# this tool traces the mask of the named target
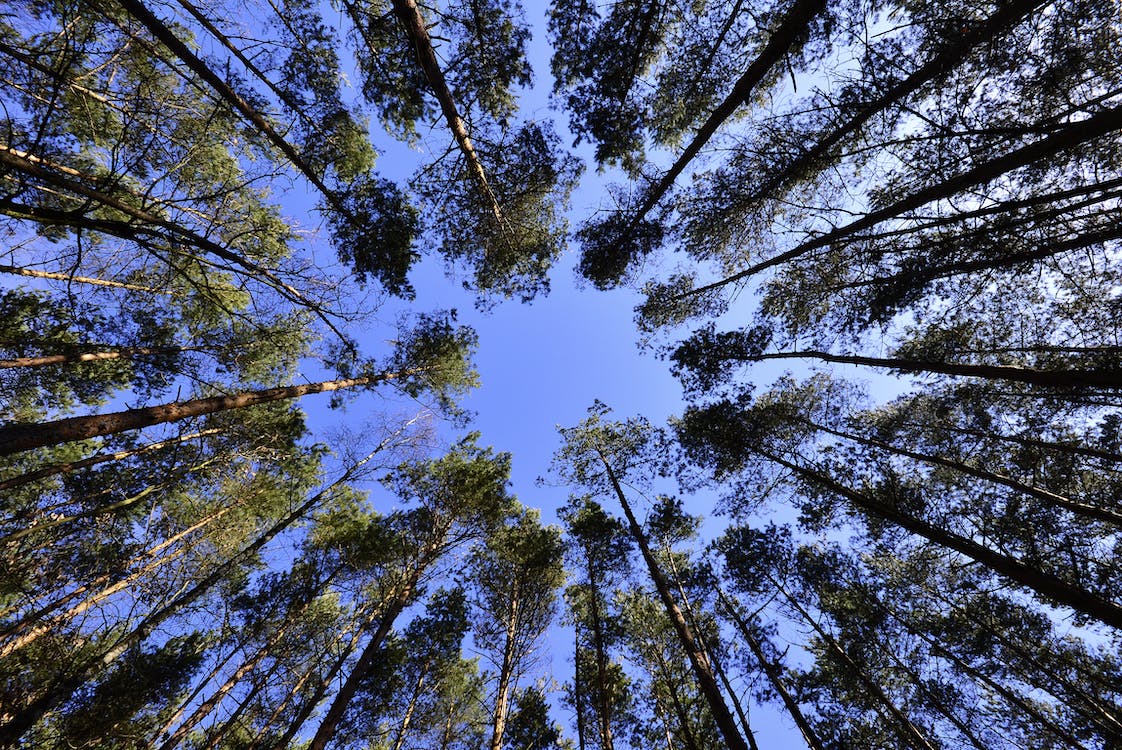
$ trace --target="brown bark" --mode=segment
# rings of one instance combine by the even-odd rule
[[[749,361],[789,359],[814,359],[829,362],[882,368],[911,373],[930,373],[1016,382],[1043,387],[1065,390],[1096,387],[1114,390],[1122,390],[1122,371],[1094,369],[1073,369],[1058,371],[1051,371],[1011,366],[964,364],[897,358],[882,358],[857,355],[839,355],[824,351],[809,350],[805,351],[764,353],[750,357]]]
[[[425,680],[427,676],[431,660],[431,658],[424,663],[423,668],[420,672],[411,693],[411,696],[404,715],[399,726],[397,734],[393,743],[390,750],[402,750],[412,718],[415,712],[416,706],[422,693]]]
[[[681,296],[695,296],[747,278],[774,266],[788,262],[817,249],[831,246],[857,233],[934,201],[947,198],[959,192],[993,180],[1006,173],[1076,147],[1122,128],[1122,108],[1114,107],[1069,125],[1051,135],[971,168],[964,172],[930,186],[918,190],[907,197],[880,209],[874,210],[856,221],[807,240],[793,248],[715,282],[685,292]]]
[[[611,723],[611,705],[607,688],[607,660],[602,621],[599,610],[600,589],[595,574],[592,558],[588,555],[588,569],[593,638],[596,659],[598,691],[600,704],[598,728],[601,740],[602,750],[613,750]]]
[[[301,397],[305,395],[374,384],[400,377],[401,373],[383,373],[372,376],[244,392],[239,394],[196,399],[99,415],[73,417],[44,423],[8,425],[0,428],[0,457],[37,448],[112,434],[238,408]]]
[[[503,741],[510,704],[510,695],[514,676],[516,640],[520,616],[520,588],[516,579],[511,585],[505,642],[504,641],[503,658],[499,672],[499,679],[492,722],[492,732],[489,746],[491,750],[502,750]]]
[[[874,116],[918,90],[963,62],[974,48],[1017,24],[1036,8],[1045,4],[1044,0],[1017,0],[1000,5],[997,11],[983,23],[973,26],[971,30],[959,37],[957,43],[944,49],[911,74],[862,107],[859,112],[813,145],[788,164],[767,174],[765,181],[746,198],[747,203],[755,203],[800,176],[803,172],[822,159],[840,142],[857,131]]]
[[[125,652],[141,643],[162,624],[199,600],[240,563],[263,547],[277,535],[302,518],[310,511],[335,487],[347,481],[380,450],[379,446],[327,487],[318,492],[240,551],[220,564],[188,590],[144,618],[134,630],[122,636],[90,660],[77,664],[68,665],[56,683],[15,713],[8,723],[0,727],[0,746],[13,745],[46,713],[67,700]]]
[[[718,130],[735,112],[739,107],[748,102],[754,89],[775,66],[780,63],[807,28],[812,19],[826,7],[826,0],[794,0],[779,25],[771,35],[767,43],[745,72],[736,82],[727,97],[716,107],[672,165],[653,188],[647,192],[639,209],[629,221],[627,233],[633,232],[636,227],[659,202],[681,174]]]
[[[684,650],[687,655],[701,691],[707,702],[724,741],[729,750],[750,750],[736,726],[735,720],[726,705],[708,660],[670,592],[669,586],[650,549],[646,537],[636,519],[628,501],[606,457],[601,452],[599,456],[614,491],[627,518],[630,531],[639,547],[648,568],[649,574]]]
[[[60,474],[68,474],[106,462],[142,455],[176,444],[222,432],[220,428],[213,428],[155,442],[133,449],[100,454],[81,460],[48,466],[40,469],[0,481],[0,491],[24,485],[28,483]]]
[[[49,366],[47,365],[108,361],[122,359],[133,359],[143,357],[199,351],[204,347],[174,347],[128,347],[119,349],[93,352],[57,354],[12,358],[14,359],[0,359],[0,369]]]
[[[437,558],[448,530],[446,526],[436,532],[436,537],[429,542],[421,553],[414,569],[410,573],[403,586],[395,592],[392,600],[379,614],[379,623],[343,684],[338,691],[309,744],[309,750],[324,750],[332,739],[346,710],[362,682],[374,666],[381,653],[383,642],[392,629],[395,620],[408,604],[429,565]]]
[[[6,265],[0,265],[0,272],[24,276],[32,278],[39,278],[65,281],[69,283],[76,283],[115,288],[119,288],[155,294],[168,295],[172,292],[150,288],[140,285],[97,278],[78,276],[64,273],[43,271]]]
[[[798,417],[797,421],[822,432],[926,463],[951,469],[976,478],[1004,486],[1047,503],[1063,508],[1074,514],[1093,520],[1102,521],[1122,527],[1122,514],[1107,509],[1085,504],[1058,494],[1022,483],[1010,477],[981,469],[962,462],[909,450],[877,440],[836,430]]]
[[[347,218],[351,215],[335,193],[325,184],[321,175],[311,168],[293,146],[284,139],[270,123],[225,81],[202,60],[139,0],[119,0],[122,7],[135,18],[178,59],[205,82],[228,104],[260,131],[321,194],[331,208]]]
[[[825,750],[823,745],[796,701],[784,684],[778,668],[767,658],[759,641],[752,633],[748,625],[743,619],[735,606],[722,591],[718,589],[719,600],[745,640],[772,687],[780,697],[786,709],[802,735],[810,750]]]
[[[919,729],[892,701],[877,682],[872,679],[860,665],[856,663],[842,647],[794,597],[776,582],[777,588],[801,617],[818,635],[826,645],[830,654],[844,665],[847,671],[854,676],[870,694],[892,717],[899,725],[910,740],[908,744],[923,750],[935,750],[931,743]]]
[[[499,227],[506,227],[506,222],[501,207],[490,185],[481,161],[468,132],[466,124],[459,113],[456,103],[436,56],[425,20],[414,0],[393,0],[393,9],[415,50],[418,63],[441,109],[447,124],[466,163],[468,171],[478,188]]]
[[[1053,575],[1031,567],[1014,558],[993,550],[969,539],[952,533],[883,503],[843,485],[822,473],[797,465],[763,449],[752,448],[757,454],[791,471],[800,478],[847,499],[858,509],[884,519],[941,547],[955,551],[983,565],[996,573],[1029,589],[1041,596],[1073,609],[1122,631],[1122,606]]]

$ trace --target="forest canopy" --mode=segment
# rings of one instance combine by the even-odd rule
[[[869,2],[862,0],[552,0],[546,8],[511,0],[12,0],[0,12],[0,535],[0,748],[588,750],[804,747],[810,750],[1119,749],[1122,739],[1122,11],[1116,0]],[[632,353],[593,351],[572,364],[587,413],[558,427],[544,484],[566,496],[555,508],[511,472],[536,443],[492,446],[473,409],[491,317],[576,288],[581,302],[614,316],[613,295],[634,294],[633,356],[659,360],[680,384],[682,399],[620,414],[602,400],[596,373],[631,367]],[[430,302],[418,281],[434,263],[446,272],[439,299],[468,299],[472,312]],[[530,357],[501,363],[529,386],[547,382]],[[528,434],[524,414],[497,415]],[[562,396],[540,388],[545,409]]]

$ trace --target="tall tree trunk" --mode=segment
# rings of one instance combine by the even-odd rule
[[[954,534],[878,501],[843,485],[822,473],[797,465],[770,452],[757,447],[752,450],[767,459],[790,470],[799,477],[846,499],[859,509],[886,520],[941,547],[953,550],[987,567],[998,574],[1026,587],[1047,599],[1053,600],[1117,629],[1122,629],[1122,606],[1053,575],[1031,567],[1007,555],[997,552],[970,539]]]
[[[735,720],[726,705],[708,660],[670,592],[669,587],[648,545],[646,537],[636,519],[614,472],[603,453],[597,451],[613,489],[627,518],[630,531],[639,547],[651,577],[668,616],[689,659],[692,669],[728,750],[750,750],[736,726]]]
[[[243,561],[263,547],[277,535],[302,518],[337,486],[351,479],[358,470],[382,449],[381,445],[352,466],[338,479],[314,495],[240,551],[217,566],[211,573],[195,583],[191,588],[143,619],[135,629],[121,637],[94,657],[81,663],[65,665],[64,670],[55,684],[17,711],[9,722],[0,728],[0,746],[13,745],[47,713],[66,701],[128,650],[139,645],[162,624],[199,600]]]
[[[419,557],[415,567],[409,574],[403,586],[393,594],[393,599],[379,614],[379,624],[330,705],[309,745],[309,750],[324,750],[334,736],[346,710],[361,684],[376,664],[381,654],[383,642],[392,629],[395,620],[408,604],[427,569],[438,556],[450,527],[446,526],[434,530],[436,536],[428,542]]]
[[[173,293],[164,290],[159,290],[141,285],[103,279],[80,276],[56,272],[51,272],[6,265],[0,265],[0,273],[6,273],[35,278],[49,279],[98,286],[126,289],[160,295],[168,295]]]
[[[72,417],[43,423],[6,425],[0,428],[0,457],[37,448],[92,438],[169,422],[281,400],[288,400],[312,394],[375,384],[399,377],[401,373],[383,373],[379,375],[244,392],[233,395],[211,397],[127,410],[108,414]]]
[[[492,721],[492,732],[489,746],[490,750],[502,750],[504,736],[509,709],[515,662],[515,641],[520,618],[520,588],[516,580],[511,582],[505,642],[503,650],[503,659],[500,666],[498,687]]]
[[[602,620],[599,610],[600,588],[596,579],[592,558],[588,556],[588,568],[593,638],[596,659],[599,706],[598,726],[602,750],[613,750],[611,723],[611,703],[607,687],[607,659]]]
[[[793,248],[722,279],[686,292],[681,296],[692,296],[704,293],[747,278],[774,266],[789,262],[814,250],[832,246],[859,232],[923,206],[933,201],[949,198],[959,192],[993,180],[1010,171],[1028,166],[1040,160],[1074,148],[1122,128],[1122,108],[1115,107],[1068,125],[1053,134],[977,165],[960,174],[919,190],[912,194],[883,208],[872,211],[856,221],[807,240]]]
[[[794,0],[790,7],[762,50],[735,84],[726,98],[716,107],[672,165],[653,188],[646,193],[639,209],[629,221],[626,231],[629,235],[662,198],[682,173],[723,124],[732,116],[739,107],[748,102],[754,89],[774,67],[789,53],[790,49],[806,31],[813,18],[825,8],[826,0]]]
[[[790,162],[763,175],[764,181],[745,198],[746,203],[758,202],[802,175],[805,171],[828,155],[831,150],[847,137],[854,134],[873,117],[961,64],[977,45],[992,41],[993,37],[1013,27],[1037,8],[1046,4],[1045,0],[1015,0],[1001,4],[996,12],[982,23],[975,25],[912,73],[892,86],[882,94],[860,107],[856,114],[802,152]]]
[[[580,626],[579,622],[574,622],[574,676],[573,689],[575,716],[578,744],[578,750],[586,750],[585,731],[584,705],[583,692],[584,688],[583,677],[580,667],[581,657]]]
[[[68,474],[103,463],[146,454],[173,445],[204,437],[221,433],[221,428],[212,428],[147,444],[134,449],[103,453],[85,459],[48,466],[7,479],[0,481],[0,491],[11,489],[28,483],[60,474]]]
[[[810,750],[826,750],[796,701],[784,684],[779,669],[767,657],[760,642],[752,633],[748,623],[743,620],[735,605],[728,598],[723,591],[718,588],[718,599],[741,633],[772,687],[779,696],[787,711],[802,735]]]
[[[411,692],[410,699],[390,750],[402,750],[417,704],[420,698],[432,659],[430,658],[426,660]]]
[[[1122,514],[1103,508],[1090,505],[1044,490],[1025,484],[1007,476],[977,468],[965,463],[941,457],[910,450],[877,440],[834,429],[806,419],[796,417],[796,421],[817,430],[848,440],[920,461],[928,464],[951,469],[976,478],[1004,486],[1034,498],[1062,508],[1082,517],[1105,522],[1122,527]]]
[[[834,658],[845,666],[846,670],[855,677],[875,700],[881,705],[903,730],[904,736],[908,737],[907,743],[921,750],[936,750],[924,734],[893,702],[878,683],[872,679],[862,667],[853,660],[832,635],[828,633],[808,611],[779,582],[772,579],[774,584],[804,621],[816,632]]]
[[[751,750],[759,750],[746,713],[728,677],[719,657],[715,655],[703,636],[699,642],[731,702],[744,732],[744,736]],[[696,633],[702,633],[702,627],[695,613],[691,602],[684,588],[671,550],[667,547],[665,551],[671,568],[671,573],[689,623]]]
[[[0,359],[0,369],[7,369],[37,367],[60,364],[67,364],[108,361],[122,359],[134,359],[146,356],[155,356],[200,351],[205,347],[168,346],[170,347],[128,347],[115,350],[108,350],[93,352],[57,354]]]
[[[869,357],[858,355],[839,355],[824,351],[810,350],[804,351],[763,353],[744,358],[748,361],[791,359],[814,359],[830,362],[874,367],[912,373],[932,373],[956,376],[1009,381],[1062,390],[1095,387],[1113,390],[1122,390],[1122,375],[1116,370],[1094,369],[1074,369],[1051,371],[1011,366],[962,364],[910,359]]]
[[[425,20],[414,0],[393,0],[393,9],[416,53],[418,63],[441,109],[447,124],[464,159],[469,173],[477,185],[480,194],[488,206],[498,227],[506,228],[506,221],[499,203],[490,185],[481,161],[472,142],[465,123],[459,112],[453,95],[447,83],[434,51]]]

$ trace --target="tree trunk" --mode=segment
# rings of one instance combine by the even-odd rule
[[[787,711],[801,733],[810,750],[825,750],[823,745],[796,701],[784,685],[778,669],[766,656],[759,640],[754,637],[748,625],[742,618],[735,606],[719,588],[718,597],[726,611],[733,620],[742,636],[745,640],[772,687],[780,697]]]
[[[726,745],[731,750],[749,750],[745,740],[740,735],[734,719],[726,705],[707,658],[670,593],[669,587],[650,549],[645,536],[606,457],[597,450],[613,489],[626,515],[631,533],[639,546],[650,575],[669,618],[687,655],[701,691],[707,702]]]
[[[402,750],[412,718],[418,701],[422,693],[425,679],[426,679],[431,661],[431,656],[430,659],[426,660],[419,674],[411,694],[410,700],[394,741],[390,750]]]
[[[489,207],[498,227],[504,228],[506,223],[502,210],[490,185],[481,161],[469,136],[466,124],[460,115],[453,95],[448,86],[435,54],[425,21],[415,0],[393,0],[393,9],[415,50],[418,63],[438,103],[458,147],[466,162],[469,174],[476,183],[480,193]]]
[[[0,265],[0,272],[35,278],[58,280],[74,283],[125,289],[160,295],[172,294],[168,291],[154,289],[140,285],[97,278],[78,276],[63,273],[43,271],[23,268],[7,265]]]
[[[438,555],[449,529],[445,527],[436,531],[437,536],[428,543],[420,555],[416,565],[401,589],[394,594],[394,598],[380,614],[378,626],[332,702],[309,745],[309,750],[324,750],[333,737],[344,714],[360,685],[374,666],[381,653],[383,641],[390,632],[397,617],[407,606],[423,574]]]
[[[814,630],[826,645],[830,653],[843,664],[849,673],[856,677],[873,698],[890,714],[903,730],[905,736],[909,738],[908,744],[923,750],[935,750],[931,743],[919,729],[891,700],[881,687],[866,672],[817,621],[786,589],[777,582],[773,581],[778,589],[806,623]]]
[[[201,351],[203,347],[174,347],[133,347],[95,352],[58,354],[0,359],[0,369],[7,369],[45,366],[59,364],[68,364],[106,361],[122,359],[134,359],[146,356],[155,356],[188,352]]]
[[[1112,390],[1122,390],[1122,371],[1097,369],[1048,371],[1011,366],[964,364],[908,359],[868,357],[859,355],[838,355],[823,351],[810,350],[806,351],[764,353],[745,358],[749,361],[792,359],[814,359],[830,362],[882,368],[911,373],[930,373],[1025,383],[1031,385],[1062,390],[1097,387]]]
[[[591,556],[587,556],[588,568],[594,648],[596,657],[599,706],[599,731],[602,750],[613,750],[611,723],[611,705],[607,688],[607,662],[606,647],[604,642],[603,623],[600,616],[599,608],[600,590],[594,574],[594,568]]]
[[[68,474],[103,463],[146,454],[168,446],[207,436],[218,434],[223,431],[219,428],[211,428],[204,430],[148,444],[138,448],[96,455],[85,459],[45,467],[0,481],[0,491],[11,489],[28,483],[60,474]]]
[[[783,59],[807,28],[813,18],[825,8],[826,0],[795,0],[792,4],[760,53],[734,85],[730,93],[713,111],[672,165],[654,187],[647,192],[639,209],[628,223],[626,234],[630,234],[645,217],[659,202],[681,174],[718,130],[734,113],[737,109],[748,101],[754,89],[773,67]]]
[[[1093,520],[1101,521],[1122,527],[1122,514],[1107,509],[1081,503],[1066,497],[1022,483],[1010,477],[980,469],[958,461],[905,449],[877,440],[839,431],[803,418],[797,418],[798,422],[823,432],[855,442],[926,463],[951,469],[976,478],[1004,486],[1047,503],[1063,508],[1074,514]]]
[[[807,240],[789,250],[722,279],[686,292],[681,296],[692,296],[716,289],[752,276],[767,269],[793,260],[814,250],[831,246],[859,232],[935,201],[947,198],[959,192],[993,180],[1009,171],[1028,166],[1040,160],[1073,148],[1122,128],[1122,108],[1115,107],[1068,125],[1058,132],[980,164],[960,174],[917,191],[909,196],[883,208],[872,211],[856,221]]]
[[[791,162],[764,175],[764,182],[755,188],[744,200],[747,204],[756,203],[800,176],[803,172],[822,159],[845,138],[855,133],[874,116],[961,64],[975,47],[989,41],[995,36],[1014,26],[1035,9],[1045,4],[1042,0],[1017,0],[999,5],[998,10],[984,22],[975,26],[911,74],[865,105],[855,115],[800,154]]]
[[[520,592],[517,580],[512,582],[510,590],[509,609],[502,662],[499,673],[499,679],[492,723],[492,733],[489,745],[490,750],[502,750],[503,741],[509,709],[511,689],[515,664],[515,639],[518,629],[520,614]]]
[[[969,539],[957,535],[868,497],[837,482],[825,475],[797,465],[765,450],[752,448],[761,456],[790,470],[801,478],[839,495],[861,510],[889,521],[941,547],[953,550],[989,568],[993,571],[1035,592],[1046,599],[1050,599],[1122,631],[1122,606],[1048,573],[1033,568],[1013,558],[993,550]]]
[[[8,723],[0,728],[0,746],[13,745],[46,713],[67,700],[129,649],[139,645],[160,625],[200,599],[225,577],[243,560],[262,548],[277,535],[302,518],[335,487],[351,478],[357,470],[381,450],[380,446],[349,468],[341,477],[313,496],[286,517],[272,526],[249,545],[222,563],[188,590],[143,619],[139,625],[92,659],[80,664],[65,665],[66,670],[55,684],[16,713]]]
[[[134,409],[101,415],[79,416],[43,423],[6,425],[0,428],[0,457],[37,448],[97,437],[224,411],[277,401],[298,398],[306,395],[380,383],[400,376],[400,373],[384,373],[372,376],[244,392],[239,394],[204,398]]]

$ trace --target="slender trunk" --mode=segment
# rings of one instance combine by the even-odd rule
[[[503,740],[509,708],[511,690],[515,666],[515,643],[520,617],[520,588],[517,580],[511,582],[506,633],[503,651],[503,659],[500,668],[496,699],[492,722],[492,733],[489,745],[490,750],[502,750]]]
[[[726,705],[704,651],[700,648],[694,635],[670,593],[669,587],[650,549],[645,536],[607,459],[601,452],[599,456],[616,495],[627,518],[630,530],[639,547],[653,582],[670,620],[687,655],[701,691],[707,702],[725,743],[729,750],[749,750],[744,738],[740,736],[734,719]]]
[[[809,350],[805,351],[767,353],[746,357],[748,361],[791,359],[815,359],[828,362],[883,368],[908,373],[930,373],[1025,383],[1031,385],[1062,390],[1097,387],[1113,390],[1122,389],[1122,372],[1116,370],[1094,369],[1075,369],[1051,371],[1011,366],[962,364],[910,359],[869,357],[858,355],[839,355],[824,351]]]
[[[58,354],[0,359],[0,369],[38,367],[59,364],[68,364],[106,361],[122,359],[134,359],[146,356],[156,356],[188,352],[201,351],[204,347],[133,347],[95,352]]]
[[[833,656],[844,665],[848,672],[854,676],[877,702],[888,712],[903,730],[905,736],[909,738],[908,744],[923,750],[934,750],[932,744],[913,722],[895,705],[879,684],[874,681],[859,664],[854,661],[833,636],[829,634],[807,610],[783,587],[778,582],[773,580],[777,588],[806,623],[817,633]]]
[[[911,74],[865,105],[852,117],[801,153],[792,162],[766,173],[763,183],[756,187],[744,200],[749,204],[755,203],[794,180],[825,157],[840,142],[857,131],[874,116],[961,64],[978,45],[991,41],[997,35],[1013,27],[1039,6],[1045,5],[1044,0],[1018,0],[1000,5],[998,10],[984,22],[973,27],[964,35],[959,36],[955,44],[949,45]]]
[[[0,538],[0,545],[8,545],[30,535],[68,524],[86,518],[92,518],[122,510],[135,505],[145,498],[161,490],[173,485],[174,481],[166,481],[148,487],[134,495],[109,504],[100,506],[68,516],[57,516],[48,520],[39,520],[53,510],[49,507],[34,512],[31,523],[19,530]],[[179,473],[180,478],[186,474],[203,469],[219,461],[220,457],[214,456]],[[88,503],[103,493],[97,493],[82,499]],[[105,492],[112,492],[110,488]]]
[[[598,727],[602,750],[613,750],[611,723],[611,704],[607,684],[607,659],[602,622],[599,610],[600,589],[596,579],[591,556],[587,556],[588,568],[593,638],[596,659],[599,706]]]
[[[158,290],[140,285],[97,278],[78,276],[64,273],[43,271],[23,268],[7,265],[0,265],[0,273],[6,273],[35,278],[58,280],[74,283],[125,289],[160,295],[172,294],[165,290]]]
[[[736,715],[739,720],[751,750],[759,750],[746,713],[724,669],[720,659],[715,655],[703,636],[699,642],[704,650],[708,659],[731,701]],[[702,627],[695,613],[689,598],[682,584],[679,572],[673,558],[672,552],[667,546],[665,550],[675,585],[690,625],[696,633],[702,633]]]
[[[183,242],[248,271],[250,276],[265,280],[292,301],[312,311],[334,330],[335,326],[319,305],[308,299],[298,290],[282,280],[273,272],[193,230],[135,205],[133,201],[123,199],[89,186],[79,179],[72,179],[42,164],[34,157],[0,145],[0,165],[43,181],[59,189],[73,193],[116,210],[136,221],[125,221],[86,216],[80,213],[37,206],[20,206],[6,200],[3,205],[6,212],[44,223],[87,228],[142,243],[145,236],[159,237],[170,243]],[[166,236],[157,230],[165,230],[171,236]]]
[[[15,714],[9,722],[0,728],[0,746],[13,745],[47,713],[67,700],[129,649],[139,645],[162,624],[199,600],[228,575],[243,561],[262,548],[277,535],[302,518],[329,494],[333,488],[347,481],[383,447],[380,446],[352,466],[338,479],[310,498],[295,510],[258,537],[254,542],[220,564],[211,572],[173,600],[145,617],[139,625],[93,658],[80,664],[66,665],[65,670],[54,685]]]
[[[1046,441],[1015,435],[1008,435],[953,426],[946,424],[939,424],[904,422],[902,426],[948,431],[952,433],[996,440],[1002,442],[1008,442],[1025,447],[1050,451],[1073,454],[1102,460],[1114,463],[1122,463],[1122,455],[1115,453],[1073,444]]]
[[[198,681],[190,693],[182,697],[177,696],[178,705],[175,711],[167,717],[158,730],[150,732],[147,743],[144,747],[148,750],[155,748],[159,739],[169,733],[175,725],[179,723],[189,707],[193,705],[206,688],[220,675],[223,670],[239,651],[243,644],[237,642],[226,655],[217,660],[215,664],[204,678]],[[197,708],[188,722],[199,712]],[[165,746],[169,743],[165,741],[161,747]],[[137,744],[138,750],[141,746]]]
[[[305,395],[375,384],[399,377],[400,373],[383,373],[379,375],[244,392],[233,395],[211,397],[127,410],[108,414],[72,417],[43,423],[8,425],[0,428],[0,457],[41,447],[50,446],[201,416],[208,414],[282,400],[296,399]]]
[[[334,192],[324,182],[322,176],[307,163],[292,144],[288,143],[264,117],[201,59],[139,0],[119,0],[121,6],[140,23],[192,72],[204,81],[228,104],[238,112],[269,140],[308,181],[321,193],[328,204],[341,215],[350,218],[350,214]]]
[[[334,698],[309,745],[309,750],[324,750],[332,739],[351,701],[381,655],[383,641],[392,629],[395,620],[408,604],[429,565],[438,557],[450,528],[445,526],[434,530],[435,536],[426,545],[401,589],[395,592],[387,608],[380,613],[378,626]]]
[[[674,677],[665,662],[660,656],[657,665],[661,672],[668,696],[677,718],[679,727],[687,750],[701,750],[694,736],[690,723],[689,715],[682,703]]]
[[[578,750],[586,750],[583,690],[583,678],[580,667],[581,660],[580,655],[581,651],[579,627],[579,623],[574,621],[574,676],[573,689],[576,729],[577,727]]]
[[[792,4],[760,53],[734,85],[730,93],[713,111],[669,169],[652,189],[647,192],[639,209],[629,222],[626,232],[630,234],[662,198],[682,173],[723,124],[744,104],[748,102],[754,89],[776,65],[780,63],[806,32],[812,19],[824,10],[826,4],[825,0],[795,0]]]
[[[1047,503],[1063,508],[1074,514],[1090,519],[1110,523],[1122,528],[1122,514],[1107,509],[1085,504],[1057,494],[1025,484],[1007,476],[988,471],[957,461],[937,456],[916,452],[877,440],[841,431],[801,418],[795,418],[798,422],[823,432],[855,442],[933,465],[951,469],[976,478],[1004,486]]]
[[[884,519],[941,547],[953,550],[987,567],[996,573],[1033,591],[1043,597],[1057,602],[1117,629],[1122,629],[1122,606],[1055,576],[1028,566],[1016,559],[993,550],[969,539],[952,533],[867,496],[841,484],[823,474],[792,463],[766,450],[752,448],[761,456],[790,470],[799,477],[846,499],[863,511]]]
[[[392,750],[402,750],[415,709],[423,690],[424,683],[427,676],[432,657],[426,660],[418,676],[411,694],[410,700],[397,732],[395,739],[391,746]]]
[[[103,463],[147,454],[169,446],[221,433],[221,428],[212,428],[152,443],[134,449],[103,453],[81,460],[52,465],[0,481],[0,491],[11,489],[28,483],[60,474],[70,474]]]
[[[978,165],[960,174],[920,190],[886,207],[872,211],[856,221],[807,240],[793,248],[715,282],[687,291],[681,296],[695,296],[747,278],[774,266],[788,262],[817,249],[834,245],[854,234],[923,206],[933,201],[944,199],[962,191],[993,180],[1010,171],[1028,166],[1040,160],[1071,149],[1122,128],[1122,108],[1115,107],[1068,125],[1058,132]]]
[[[787,711],[802,735],[810,750],[826,750],[796,701],[784,684],[779,669],[766,656],[760,642],[752,633],[748,623],[744,621],[736,607],[728,598],[722,590],[718,589],[719,600],[745,640],[772,687],[779,696]]]
[[[507,226],[502,210],[490,185],[481,161],[469,135],[466,124],[459,113],[454,97],[447,83],[433,48],[427,25],[417,5],[415,0],[393,0],[393,9],[415,51],[418,63],[441,109],[447,124],[464,159],[469,173],[477,185],[499,228]]]

